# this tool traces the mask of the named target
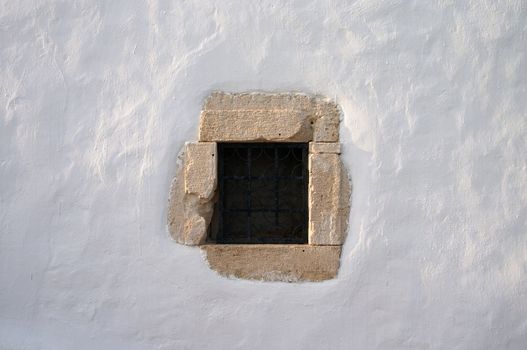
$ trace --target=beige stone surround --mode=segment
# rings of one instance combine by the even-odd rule
[[[222,275],[242,278],[275,281],[318,281],[334,278],[338,272],[341,248],[346,236],[350,204],[351,188],[349,178],[340,158],[339,128],[340,112],[336,103],[321,97],[295,93],[235,93],[214,92],[206,100],[200,118],[199,142],[189,142],[185,145],[183,166],[176,175],[171,188],[168,215],[168,225],[171,235],[178,243],[201,246],[205,253],[210,267]],[[308,204],[309,210],[308,245],[222,245],[207,241],[207,232],[216,200],[217,170],[217,142],[309,142],[309,171]]]

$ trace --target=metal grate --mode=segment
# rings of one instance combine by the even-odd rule
[[[308,183],[307,164],[307,144],[303,143],[219,143],[218,148],[218,162],[219,196],[213,220],[213,239],[219,243],[281,243],[307,243],[307,187]]]

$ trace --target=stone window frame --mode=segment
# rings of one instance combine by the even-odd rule
[[[222,275],[248,279],[275,281],[320,281],[334,278],[339,270],[341,249],[346,237],[350,206],[351,184],[345,168],[340,158],[339,126],[341,113],[337,104],[327,98],[297,93],[265,93],[261,92],[239,93],[213,92],[206,100],[201,112],[198,141],[185,143],[183,162],[172,185],[168,213],[168,226],[171,236],[180,244],[200,246],[205,253],[209,266]],[[206,241],[210,222],[217,197],[217,146],[218,142],[309,142],[308,171],[309,175],[308,196],[308,244],[214,244]]]

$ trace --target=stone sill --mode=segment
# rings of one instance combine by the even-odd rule
[[[293,282],[300,281],[321,281],[336,278],[340,262],[341,246],[337,245],[332,246],[328,245],[256,244],[207,244],[199,246],[205,252],[210,267],[222,276],[256,280]]]

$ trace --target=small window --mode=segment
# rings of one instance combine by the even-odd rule
[[[214,210],[214,216],[211,222],[210,239],[217,243],[230,244],[308,244],[308,207],[307,202],[308,180],[308,143],[218,143],[218,193],[219,197]]]
[[[168,214],[168,230],[177,243],[199,247],[204,251],[209,267],[223,276],[270,281],[319,281],[335,278],[339,269],[341,249],[347,233],[350,204],[351,185],[345,168],[340,158],[339,127],[341,112],[336,103],[322,96],[311,96],[299,93],[267,93],[261,92],[239,93],[214,92],[205,100],[199,119],[199,140],[186,143],[181,165],[171,186]]]

